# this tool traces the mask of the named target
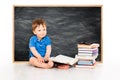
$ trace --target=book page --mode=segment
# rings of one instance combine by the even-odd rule
[[[72,65],[77,62],[77,59],[70,57],[62,55],[59,55],[53,58],[50,59],[56,62],[68,64]]]

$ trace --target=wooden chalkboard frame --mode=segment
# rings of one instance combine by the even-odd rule
[[[102,63],[103,61],[103,44],[102,31],[102,10],[103,6],[101,5],[13,5],[13,62],[29,62],[27,61],[16,61],[15,58],[15,52],[14,54],[15,48],[15,22],[14,18],[16,17],[14,17],[15,13],[14,15],[15,7],[100,7],[101,9],[101,28],[100,26],[101,30],[101,40],[100,44],[101,42],[100,46],[101,52],[101,57],[100,61],[96,61]]]

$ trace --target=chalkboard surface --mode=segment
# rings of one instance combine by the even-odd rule
[[[63,54],[68,56],[75,57],[75,53],[76,55],[78,53],[77,48],[77,44],[82,42],[91,43],[99,43],[101,46],[101,7],[22,7],[18,6],[14,7],[14,61],[28,61],[29,50],[28,43],[29,45],[29,40],[30,38],[33,34],[31,30],[31,26],[32,22],[35,18],[44,18],[47,24],[47,35],[51,38],[52,42],[52,51],[51,55],[54,56],[58,55],[59,54]],[[99,52],[99,57],[98,55],[97,61],[101,61],[101,47],[100,45]]]

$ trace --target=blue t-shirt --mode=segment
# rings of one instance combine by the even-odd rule
[[[34,47],[35,47],[35,48],[42,57],[44,57],[46,52],[46,47],[49,45],[51,45],[51,41],[49,37],[47,36],[46,36],[42,39],[40,40],[36,37],[38,36],[32,36],[30,39],[29,44],[29,48]],[[29,57],[29,58],[34,56],[30,50]]]

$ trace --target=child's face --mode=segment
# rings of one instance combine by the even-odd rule
[[[37,26],[35,30],[32,32],[39,38],[37,39],[41,39],[46,36],[47,32],[46,27],[43,27],[43,25],[38,25],[40,26]]]

